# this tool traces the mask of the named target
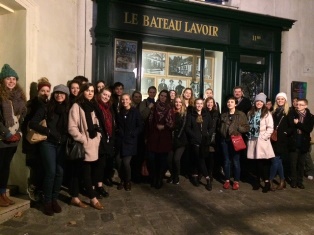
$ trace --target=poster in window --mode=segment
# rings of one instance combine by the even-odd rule
[[[204,71],[204,79],[213,79],[214,65],[214,58],[208,57],[205,58]],[[200,78],[200,71],[201,65],[200,61],[201,61],[200,57],[197,57],[195,72],[196,74],[196,78]]]
[[[143,77],[141,81],[141,92],[143,95],[147,95],[148,91],[148,88],[152,86],[155,86],[155,78],[153,77]]]
[[[142,59],[143,69],[143,73],[145,74],[162,75],[166,75],[165,69],[166,57],[166,53],[161,52],[157,51],[153,51],[143,50]]]
[[[193,65],[193,57],[192,55],[176,54],[169,54],[169,60],[168,75],[173,76],[179,76],[188,77],[192,77]]]
[[[115,39],[115,58],[114,65],[115,71],[134,72],[132,71],[136,68],[137,60],[137,41],[133,41],[121,39]]]
[[[295,98],[300,99],[306,99],[307,87],[307,82],[292,81],[291,86],[291,99]]]

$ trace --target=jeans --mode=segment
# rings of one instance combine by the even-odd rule
[[[224,168],[225,178],[226,180],[230,180],[230,173],[231,161],[233,162],[234,170],[234,179],[235,181],[239,181],[240,179],[240,174],[241,170],[240,165],[240,154],[234,150],[234,148],[232,142],[229,140],[222,140],[221,144],[224,157]]]
[[[8,147],[6,148],[0,148],[1,153],[0,160],[0,193],[6,193],[7,183],[9,178],[10,170],[10,164],[13,157],[17,149],[17,147]]]
[[[130,163],[131,163],[132,156],[125,156],[121,157],[120,154],[118,154],[116,160],[119,177],[120,178],[122,182],[130,182],[131,180],[131,167]]]
[[[57,200],[62,183],[63,175],[63,164],[65,156],[65,144],[61,145],[58,145],[45,141],[40,144],[40,154],[42,158],[42,162],[44,171],[44,179],[43,184],[44,202],[47,203],[53,200]]]
[[[314,176],[314,166],[313,161],[311,155],[311,154],[312,153],[308,152],[305,159],[305,175],[308,176]]]
[[[309,153],[305,152],[301,152],[297,149],[295,152],[291,152],[290,154],[291,166],[291,181],[294,183],[303,183],[304,171],[305,161],[306,155]]]
[[[282,162],[281,156],[275,156],[275,157],[271,159],[270,176],[270,180],[273,180],[275,177],[278,171],[278,174],[281,180],[284,180],[285,178],[284,174],[284,170]]]
[[[171,176],[173,179],[177,179],[179,177],[180,171],[180,164],[181,156],[182,156],[185,149],[185,146],[183,146],[178,148],[173,151],[169,152],[168,159],[168,165],[171,175]]]

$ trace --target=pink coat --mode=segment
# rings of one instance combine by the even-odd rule
[[[85,161],[91,162],[92,161],[96,161],[98,158],[98,151],[101,137],[100,133],[97,132],[97,136],[95,138],[91,139],[89,138],[89,134],[87,130],[87,124],[84,110],[78,106],[75,102],[69,112],[68,129],[69,134],[74,138],[74,140],[81,142],[83,144],[85,151]],[[94,112],[91,113],[92,117],[93,123],[99,125],[99,122]],[[79,130],[79,127],[81,123],[82,125],[82,134]]]
[[[271,114],[268,111],[268,114],[260,120],[260,127],[259,136],[258,138],[254,138],[248,141],[247,148],[247,158],[250,159],[267,159],[275,157],[275,155],[270,141],[270,137],[274,129],[273,119]]]

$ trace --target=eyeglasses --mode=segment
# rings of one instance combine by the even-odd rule
[[[306,106],[306,104],[297,104],[297,106]]]
[[[65,95],[65,93],[58,91],[54,93],[56,94],[54,95]]]

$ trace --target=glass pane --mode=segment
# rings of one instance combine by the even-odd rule
[[[265,59],[264,57],[250,56],[245,55],[241,55],[240,58],[240,63],[255,64],[264,65],[265,63]]]
[[[264,73],[259,73],[247,71],[241,71],[241,79],[240,83],[243,88],[244,93],[246,97],[248,97],[253,102],[255,97],[258,93],[263,92],[264,84]]]

